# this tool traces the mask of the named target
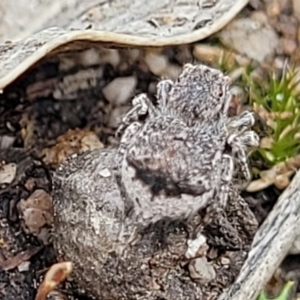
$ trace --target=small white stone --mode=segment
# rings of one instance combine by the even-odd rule
[[[188,259],[194,258],[198,255],[197,254],[201,248],[202,247],[206,248],[207,244],[206,243],[206,238],[205,236],[200,234],[196,239],[190,240],[187,241],[188,247],[188,248],[185,255]]]
[[[11,147],[15,140],[17,138],[12,136],[6,135],[4,135],[0,137],[0,149],[6,149],[10,147]]]
[[[208,263],[207,258],[205,257],[200,257],[202,258],[197,258],[193,260],[189,263],[189,270],[191,278],[195,279],[201,283],[202,284],[206,284],[210,282],[215,279],[216,275],[216,273],[212,265],[213,264]]]
[[[101,63],[109,63],[115,68],[117,67],[120,62],[121,58],[120,59],[119,51],[116,49],[108,49],[110,50],[105,49],[105,51],[101,52]]]
[[[139,57],[141,53],[142,52],[138,49],[130,49],[128,53],[129,56],[132,62],[135,62]]]
[[[18,271],[21,272],[25,272],[29,270],[30,262],[31,261],[23,261],[25,262],[21,262],[18,266]]]
[[[10,164],[1,165],[0,168],[0,184],[8,184],[12,183],[16,175],[17,169],[17,165],[14,163],[8,163]]]
[[[106,99],[112,104],[116,106],[120,106],[125,104],[129,102],[130,98],[134,95],[134,93],[137,83],[137,79],[134,75],[129,77],[121,77],[117,78],[112,81],[106,86],[104,87],[102,91]]]
[[[226,258],[227,257],[222,257],[221,260],[221,264],[224,265],[229,265],[230,263],[230,259]]]
[[[274,56],[275,53],[279,46],[279,39],[277,33],[273,27],[268,24],[267,17],[263,12],[254,14],[247,18],[239,18],[234,20],[227,25],[219,34],[223,44],[238,52],[238,53],[247,55],[247,57],[255,60],[259,62],[263,62],[268,58]]]
[[[86,66],[90,66],[100,64],[101,60],[100,53],[94,48],[92,48],[82,52],[80,57],[83,65]]]
[[[150,52],[145,55],[145,61],[152,73],[159,76],[163,75],[168,66],[168,61],[166,57],[166,56],[158,54],[152,53]]]
[[[105,177],[106,178],[111,176],[111,173],[109,169],[108,168],[104,168],[106,169],[103,169],[99,172],[100,176]]]

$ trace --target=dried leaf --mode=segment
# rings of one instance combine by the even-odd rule
[[[160,47],[170,45],[183,45],[204,39],[217,32],[232,20],[243,7],[247,5],[248,0],[229,0],[207,1],[207,5],[200,5],[198,0],[187,1],[155,0],[146,3],[139,0],[124,1],[116,0],[104,0],[100,8],[98,0],[81,1],[77,0],[66,0],[62,2],[57,0],[33,0],[23,5],[15,0],[1,0],[0,5],[0,41],[5,42],[8,38],[13,40],[10,44],[3,46],[3,58],[0,62],[0,91],[46,54],[50,55],[51,51],[69,51],[74,48],[78,49],[76,41],[86,41],[109,42],[115,45]],[[19,64],[24,67],[18,69]],[[53,40],[57,41],[54,47]]]
[[[51,266],[47,272],[43,281],[38,290],[35,300],[44,300],[46,299],[48,294],[56,288],[60,283],[64,281],[71,272],[73,266],[71,262],[61,262],[55,264]]]
[[[13,269],[17,267],[22,263],[29,260],[32,256],[39,252],[42,248],[40,246],[39,248],[35,247],[35,248],[28,249],[19,253],[18,254],[14,256],[9,258],[2,262],[0,262],[0,269],[7,271]]]
[[[95,133],[87,130],[76,129],[74,130],[69,130],[64,134],[57,138],[56,145],[50,148],[45,148],[42,152],[44,162],[53,166],[57,166],[64,162],[68,157],[76,153],[82,153],[89,150],[93,150],[103,148],[103,144],[99,140]]]

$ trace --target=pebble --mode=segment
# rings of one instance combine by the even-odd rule
[[[16,175],[17,169],[17,165],[14,163],[10,163],[6,164],[2,163],[0,165],[0,184],[8,184],[12,183]]]
[[[276,17],[280,15],[281,10],[281,6],[279,0],[272,0],[274,1],[267,2],[266,5],[266,11],[268,16],[271,17]]]
[[[233,53],[227,53],[223,48],[204,44],[196,44],[193,49],[193,54],[200,62],[211,63],[215,63],[219,61],[226,57],[226,63],[227,65],[232,67],[235,63],[235,57]]]
[[[144,59],[151,72],[158,76],[162,76],[167,69],[169,64],[167,57],[163,55],[155,53],[149,52],[145,55]]]
[[[281,41],[282,46],[284,53],[288,55],[292,55],[297,49],[297,44],[295,40],[294,39],[282,38]]]
[[[224,265],[229,265],[230,263],[230,259],[225,257],[222,257],[221,260],[221,264]]]
[[[262,12],[257,12],[252,14],[251,18],[242,18],[234,20],[219,33],[219,37],[220,37],[223,44],[233,49],[239,53],[247,55],[250,58],[255,60],[259,62],[263,62],[268,58],[274,56],[275,52],[279,45],[279,39],[275,31],[267,22],[267,16]]]
[[[161,75],[164,78],[170,79],[174,81],[177,79],[182,71],[182,68],[175,65],[170,64],[167,68]]]
[[[103,64],[108,63],[112,65],[115,69],[118,66],[121,60],[119,52],[117,49],[108,49],[110,50],[104,49],[104,53],[106,54],[101,53],[101,61]]]
[[[105,177],[106,178],[111,176],[111,173],[109,169],[107,168],[103,169],[99,172],[99,174],[101,177]]]
[[[141,53],[140,49],[136,49],[138,48],[134,49],[130,49],[128,52],[128,56],[130,60],[131,63],[132,61],[132,63],[137,61],[139,58],[141,54]]]
[[[292,0],[293,2],[293,10],[294,14],[300,22],[300,7],[299,0]]]
[[[95,48],[91,48],[91,49],[86,50],[81,53],[80,57],[83,65],[86,66],[86,67],[100,64],[101,60],[101,57],[99,51],[98,52]]]
[[[4,136],[0,136],[0,149],[6,149],[12,146],[14,142],[16,139],[16,137],[15,136],[3,135]]]
[[[206,237],[200,234],[197,238],[192,240],[188,240],[187,245],[188,243],[188,248],[185,255],[187,259],[190,259],[195,257],[200,254],[199,251],[203,252],[202,255],[205,255],[208,249],[208,246],[206,242]]]
[[[24,231],[31,233],[35,235],[38,235],[42,228],[46,225],[52,225],[53,216],[53,212],[52,197],[45,191],[41,189],[36,189],[26,200],[22,199],[17,203],[17,208],[20,218],[24,221],[25,225]]]
[[[117,78],[112,81],[107,85],[102,90],[105,97],[112,105],[119,106],[126,104],[127,104],[134,94],[137,84],[137,78],[134,76],[130,76],[128,77],[121,77]]]
[[[29,271],[30,263],[30,261],[23,261],[25,262],[21,262],[18,266],[18,268],[17,266],[19,272],[24,272]]]
[[[193,259],[189,264],[189,266],[188,266],[191,278],[192,278],[198,281],[202,284],[206,284],[210,282],[215,279],[216,275],[216,273],[213,266],[208,262],[206,257],[201,257],[199,258]]]

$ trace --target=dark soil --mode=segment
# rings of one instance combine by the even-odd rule
[[[152,73],[143,71],[139,64],[133,65],[121,71],[107,64],[104,71],[103,82],[98,82],[97,88],[91,88],[84,91],[78,91],[76,100],[68,101],[57,101],[51,95],[56,83],[63,80],[64,76],[77,73],[78,69],[75,68],[64,74],[58,72],[57,61],[54,57],[41,62],[18,80],[4,90],[4,93],[0,95],[0,136],[14,137],[14,142],[6,149],[0,152],[0,160],[6,163],[12,162],[17,164],[17,174],[12,184],[3,184],[0,189],[0,299],[7,300],[13,299],[28,300],[34,300],[38,284],[49,267],[56,262],[56,256],[51,245],[31,234],[26,233],[16,207],[19,200],[28,198],[35,189],[43,189],[46,193],[51,193],[51,173],[55,169],[43,162],[41,152],[44,148],[55,145],[57,137],[65,133],[70,129],[82,129],[87,128],[95,132],[104,145],[108,145],[108,138],[113,135],[114,130],[106,127],[108,117],[109,105],[100,88],[117,77],[136,74],[139,80],[135,93],[148,92],[149,83],[159,81]],[[22,263],[30,261],[29,267],[22,271]],[[73,290],[69,283],[65,290],[67,295]],[[71,294],[69,299],[76,299],[76,295]],[[38,90],[34,85],[39,82]],[[87,300],[81,296],[77,299]],[[174,62],[177,51],[174,51]],[[27,255],[20,255],[25,251]]]

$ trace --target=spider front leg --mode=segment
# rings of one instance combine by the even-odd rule
[[[240,114],[240,115],[233,117],[229,118],[226,125],[227,129],[227,130],[229,133],[230,134],[234,132],[235,134],[237,133],[241,134],[246,131],[251,129],[251,127],[255,124],[255,120],[254,115],[252,112],[248,111],[245,111]]]
[[[241,241],[237,229],[233,227],[231,223],[227,217],[228,205],[229,207],[232,200],[232,182],[234,174],[234,159],[229,155],[223,154],[219,167],[221,180],[218,184],[218,193],[213,201],[209,203],[206,210],[206,214],[203,220],[207,227],[213,226],[214,230],[219,230],[221,234],[225,239],[225,245],[239,248]],[[228,233],[230,234],[228,237]]]
[[[227,123],[227,133],[228,131],[227,140],[227,145],[229,145],[231,149],[232,155],[235,160],[235,172],[236,176],[239,171],[241,174],[240,178],[241,180],[240,184],[243,185],[247,183],[251,180],[251,175],[248,164],[248,156],[247,156],[249,148],[253,147],[257,147],[259,144],[259,138],[257,134],[253,131],[251,129],[255,122],[255,119],[253,113],[249,111],[244,111],[239,115],[229,119]]]
[[[141,129],[142,125],[140,122],[133,122],[125,129],[124,133],[121,138],[120,142],[115,158],[115,162],[113,170],[114,170],[116,180],[120,188],[121,184],[121,168],[124,157],[127,149],[130,143],[134,138],[140,129]]]
[[[171,80],[161,80],[157,85],[157,97],[160,107],[166,107],[168,100],[170,91],[171,91],[174,85],[174,82]]]
[[[241,134],[231,134],[228,138],[227,143],[231,148],[232,154],[238,167],[239,168],[235,169],[241,172],[241,180],[240,184],[243,185],[248,183],[251,179],[251,173],[249,168],[248,159],[248,152],[249,148],[253,147],[257,147],[259,144],[259,138],[257,134],[253,131],[249,130],[249,131],[244,132],[240,135]]]
[[[233,179],[234,171],[234,162],[233,158],[229,155],[225,154],[223,154],[221,164],[221,175],[220,184],[219,195],[218,199],[220,203],[221,207],[225,208],[227,206],[227,202],[229,198],[230,194],[230,187]]]
[[[157,110],[154,106],[150,99],[148,98],[146,94],[143,93],[135,97],[132,101],[132,109],[126,114],[122,120],[122,121],[116,132],[116,137],[120,138],[124,132],[127,127],[134,122],[137,122],[141,116],[145,116],[147,114],[151,117],[155,116],[157,114]]]

